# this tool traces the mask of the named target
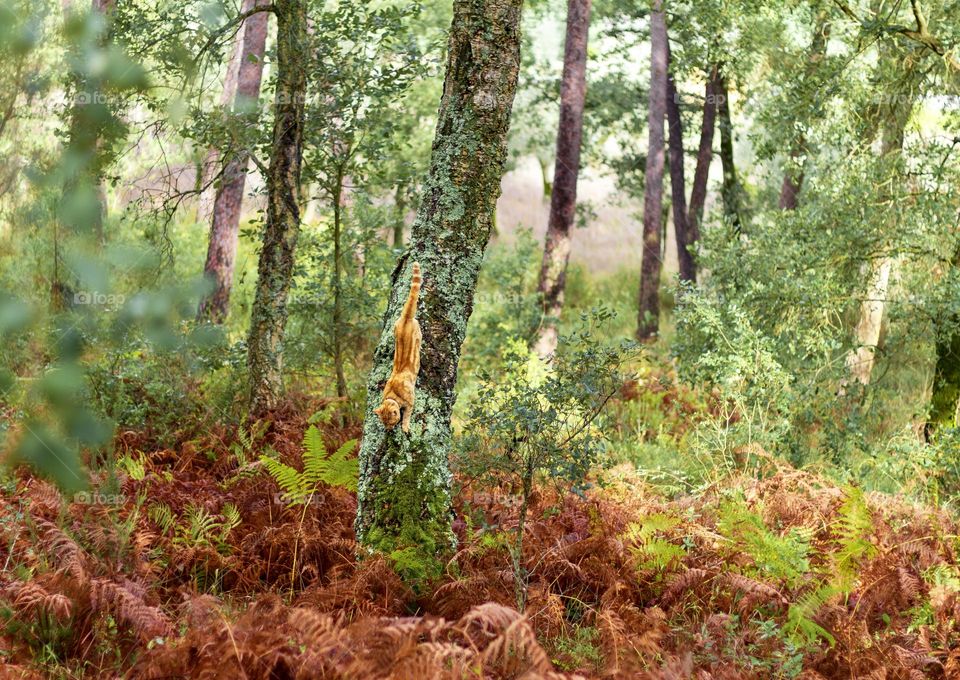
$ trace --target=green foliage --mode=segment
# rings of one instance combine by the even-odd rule
[[[301,472],[269,456],[263,455],[260,460],[282,489],[289,504],[303,504],[309,502],[321,484],[343,487],[352,491],[356,491],[358,471],[358,463],[356,457],[351,457],[357,444],[357,440],[348,440],[334,453],[328,455],[319,430],[311,424],[304,436],[303,471]]]
[[[684,546],[658,535],[674,528],[681,522],[680,518],[662,513],[655,513],[644,517],[641,522],[628,525],[624,538],[630,542],[629,548],[637,562],[638,568],[642,570],[654,570],[660,572],[677,565],[686,554],[686,550]]]
[[[807,527],[793,527],[779,534],[768,529],[760,513],[750,508],[741,496],[723,501],[718,510],[717,531],[730,541],[732,552],[742,552],[749,556],[753,562],[752,573],[760,577],[781,581],[790,588],[795,588],[803,583],[810,571],[809,553],[813,530]]]

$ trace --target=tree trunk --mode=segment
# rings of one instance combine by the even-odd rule
[[[406,200],[399,184],[395,192],[395,208],[396,216],[393,228],[393,247],[396,249],[402,248],[404,239],[404,230],[407,211]]]
[[[784,174],[779,201],[779,209],[784,210],[795,210],[798,204],[798,198],[804,178],[804,171],[802,158],[806,153],[806,138],[802,132],[798,132],[797,137],[791,145],[790,159]],[[824,11],[818,16],[811,43],[810,52],[804,74],[804,86],[814,76],[816,70],[826,53],[826,45],[830,30],[830,25],[827,20],[827,15]]]
[[[568,7],[559,121],[556,145],[556,158],[553,184],[550,188],[550,212],[538,288],[542,306],[543,320],[534,345],[536,352],[542,357],[551,356],[556,349],[558,339],[557,324],[563,305],[566,274],[570,251],[570,230],[575,218],[576,201],[586,88],[586,66],[591,0],[568,0]],[[544,171],[544,187],[547,192],[546,175]]]
[[[865,386],[870,383],[872,371],[875,363],[875,356],[880,337],[890,278],[894,263],[892,256],[886,255],[871,262],[871,278],[861,305],[860,319],[855,329],[856,347],[847,355],[847,365],[853,380]],[[891,98],[894,103],[882,124],[881,141],[881,156],[885,158],[901,152],[905,128],[913,108],[913,99],[895,96]],[[891,229],[895,229],[895,224],[890,224]]]
[[[213,218],[214,214],[214,205],[217,192],[211,180],[222,165],[218,149],[214,147],[209,147],[199,162],[198,174],[196,182],[200,189],[197,212],[197,219],[204,222]],[[245,55],[251,53],[246,50],[245,45],[246,38],[244,29],[241,33],[240,39],[235,42],[229,58],[223,84],[220,103],[224,110],[235,105],[239,73]],[[240,9],[241,13],[251,10],[256,4],[258,0],[242,0]]]
[[[667,41],[665,17],[662,7],[662,0],[654,0],[653,10],[650,16],[651,48],[651,75],[649,93],[648,128],[648,147],[645,172],[645,186],[643,228],[643,252],[640,287],[637,338],[641,341],[652,339],[659,331],[659,290],[661,267],[661,247],[662,191],[665,155],[664,142],[664,120],[666,112],[667,84]]]
[[[437,566],[437,556],[453,546],[455,540],[451,530],[449,452],[457,369],[482,258],[489,239],[506,155],[506,139],[520,62],[520,23],[522,0],[454,0],[445,79],[429,173],[407,251],[398,262],[393,277],[393,287],[368,383],[367,409],[361,450],[356,531],[360,544],[390,554],[401,550],[428,571]],[[381,403],[382,390],[392,367],[394,346],[393,325],[408,294],[413,261],[421,263],[424,281],[417,313],[423,335],[416,403],[409,435],[397,427],[387,432],[372,410]]]
[[[666,115],[669,126],[669,134],[668,138],[670,175],[673,219],[678,257],[679,277],[681,281],[696,281],[696,270],[691,247],[685,189],[683,135],[683,130],[678,95],[674,79],[668,70],[666,89]],[[668,44],[668,68],[670,55]]]
[[[204,275],[212,284],[213,290],[200,301],[197,319],[219,324],[224,322],[227,315],[239,235],[239,228],[249,157],[246,150],[241,149],[225,161],[220,185],[216,192]],[[245,19],[236,80],[234,108],[238,110],[258,101],[263,69],[263,61],[268,25],[268,12],[259,12]],[[245,0],[244,11],[252,10],[255,0]]]
[[[687,239],[688,249],[700,239],[700,231],[708,185],[709,173],[712,158],[718,93],[720,89],[719,82],[718,68],[715,64],[706,84],[699,146],[688,211],[687,230]],[[693,264],[691,281],[696,281],[696,264]]]
[[[721,160],[723,176],[722,195],[726,215],[732,224],[736,233],[739,233],[742,227],[741,193],[734,162],[734,152],[733,129],[729,106],[729,91],[725,77],[720,76],[720,87],[718,93],[719,124],[721,136]]]
[[[333,231],[334,251],[333,255],[334,263],[333,280],[334,296],[332,321],[333,331],[333,353],[337,391],[337,396],[344,399],[347,395],[347,388],[344,370],[343,350],[342,305],[342,213],[345,207],[344,200],[344,177],[338,173],[332,202],[333,206]]]
[[[277,20],[277,81],[275,95],[273,137],[267,187],[268,198],[266,220],[258,269],[258,277],[248,340],[248,366],[250,373],[250,414],[256,416],[275,407],[282,391],[282,344],[287,314],[286,306],[294,262],[294,253],[300,226],[299,197],[306,86],[306,70],[302,61],[308,49],[306,43],[306,11],[302,0],[276,0],[273,5]]]

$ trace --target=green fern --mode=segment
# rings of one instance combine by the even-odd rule
[[[833,636],[813,619],[822,606],[835,597],[847,597],[856,587],[858,570],[863,561],[877,554],[877,547],[869,540],[874,530],[871,513],[861,489],[848,485],[844,490],[844,497],[839,509],[839,516],[833,528],[833,533],[838,545],[836,550],[830,553],[823,576],[818,585],[790,606],[785,631],[788,637],[797,642],[813,643],[819,638],[823,638],[833,645],[835,641]]]
[[[357,490],[358,460],[350,457],[357,444],[355,439],[347,441],[335,452],[328,456],[319,431],[316,427],[310,426],[304,435],[303,473],[269,456],[261,456],[260,460],[274,478],[288,499],[293,504],[306,503],[321,484],[341,487],[353,491]]]
[[[656,536],[660,532],[665,532],[677,526],[681,522],[678,517],[661,513],[654,513],[643,518],[642,522],[630,524],[627,528],[624,538],[632,544],[629,549],[637,562],[637,566],[642,570],[652,569],[657,571],[661,571],[678,562],[686,555],[686,549],[682,546],[676,544],[665,538]]]
[[[810,566],[808,557],[813,531],[806,527],[793,527],[782,535],[776,533],[767,528],[760,514],[750,509],[743,499],[738,498],[724,503],[720,508],[717,526],[718,532],[733,543],[737,550],[747,554],[754,563],[753,575],[784,581],[791,589],[801,584],[809,573]]]

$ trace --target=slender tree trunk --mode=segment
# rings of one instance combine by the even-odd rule
[[[395,192],[395,206],[396,218],[393,227],[393,247],[396,249],[402,248],[404,240],[404,230],[407,211],[406,200],[399,184]]]
[[[707,191],[710,167],[713,156],[713,145],[718,98],[720,90],[718,68],[715,64],[706,84],[699,145],[688,210],[687,231],[687,241],[688,249],[700,239],[700,231]],[[693,262],[692,276],[691,280],[696,281],[696,264]]]
[[[861,305],[860,318],[855,330],[856,346],[847,356],[847,365],[853,380],[865,386],[870,383],[876,352],[881,334],[883,317],[888,295],[889,281],[894,264],[893,256],[886,255],[875,260],[871,264],[870,280]],[[882,123],[881,156],[887,158],[900,153],[903,143],[905,128],[913,108],[913,102],[894,97],[894,106]],[[891,224],[891,229],[895,229],[895,224]]]
[[[342,174],[337,176],[335,192],[333,198],[333,217],[334,265],[333,282],[334,294],[333,317],[333,354],[338,397],[347,397],[347,388],[344,370],[342,339],[343,330],[342,325],[342,246],[341,242],[342,224],[342,212],[344,208],[343,193],[344,179]]]
[[[659,331],[659,290],[661,267],[662,186],[665,160],[664,137],[664,120],[666,112],[667,84],[667,41],[665,17],[662,7],[662,0],[654,0],[650,21],[651,41],[651,75],[649,93],[648,132],[648,147],[646,163],[643,227],[643,253],[640,288],[637,338],[642,341],[652,339]]]
[[[779,201],[779,209],[784,210],[795,210],[798,204],[798,198],[804,178],[803,158],[808,150],[805,135],[799,131],[791,147],[790,157],[784,174]],[[825,12],[819,15],[815,26],[808,59],[804,74],[804,86],[814,77],[816,71],[826,52],[826,45],[830,30],[830,26]]]
[[[266,220],[258,269],[258,277],[248,340],[248,365],[250,373],[250,414],[256,416],[275,407],[282,391],[282,345],[287,315],[287,300],[294,262],[294,254],[300,226],[299,197],[306,85],[306,71],[303,59],[307,52],[305,4],[300,0],[275,0],[273,5],[277,20],[277,79],[274,107],[274,124],[269,173],[267,180],[268,199]]]
[[[445,79],[430,169],[408,248],[394,270],[393,287],[368,383],[367,410],[361,449],[356,530],[360,544],[389,554],[401,549],[419,565],[437,565],[437,557],[453,546],[455,540],[451,530],[449,453],[457,368],[483,254],[490,236],[506,153],[506,139],[519,68],[521,0],[454,0]],[[394,347],[393,325],[408,294],[413,261],[422,265],[424,281],[417,314],[423,334],[416,402],[409,435],[397,427],[387,432],[372,410],[381,403],[383,387],[391,371]]]
[[[725,77],[721,76],[718,97],[719,124],[721,136],[721,160],[723,176],[722,195],[726,215],[734,227],[735,231],[739,233],[742,227],[742,215],[741,192],[734,161],[734,145],[732,121],[729,106],[729,91]]]
[[[557,323],[563,307],[566,273],[570,251],[570,231],[575,218],[576,201],[586,88],[586,66],[591,0],[568,0],[566,35],[559,121],[557,135],[554,180],[549,193],[551,205],[538,288],[542,306],[543,320],[534,345],[535,351],[542,357],[551,356],[556,349],[558,338]],[[544,172],[544,187],[547,192],[546,176]]]
[[[670,54],[668,45],[668,67],[666,99],[666,115],[669,127],[668,143],[671,190],[671,199],[679,268],[679,277],[681,281],[696,281],[696,268],[693,258],[688,222],[684,169],[683,129],[678,94],[673,76],[669,71],[669,62]]]
[[[211,180],[222,166],[219,150],[214,147],[209,147],[199,162],[198,174],[196,182],[200,190],[197,211],[197,219],[204,222],[213,218],[217,191]],[[235,106],[239,74],[245,55],[250,54],[245,47],[247,28],[241,31],[240,38],[234,44],[227,65],[220,102],[224,110]],[[240,9],[241,13],[251,10],[259,0],[242,0]]]
[[[241,149],[225,160],[221,181],[215,196],[207,256],[204,268],[204,275],[214,288],[200,302],[197,319],[222,324],[227,317],[239,236],[240,219],[249,159],[247,150]],[[269,12],[259,12],[245,19],[236,80],[234,110],[240,110],[258,102],[263,69],[263,61],[268,25]],[[244,4],[245,12],[253,8],[255,0],[246,0]]]

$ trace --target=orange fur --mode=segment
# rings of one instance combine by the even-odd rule
[[[384,387],[382,404],[374,410],[387,429],[392,429],[402,418],[402,430],[409,433],[409,422],[414,406],[416,382],[420,367],[420,353],[422,334],[416,315],[419,294],[422,282],[420,264],[415,262],[413,266],[412,282],[409,295],[399,318],[394,326],[395,340],[394,364],[391,374]]]

